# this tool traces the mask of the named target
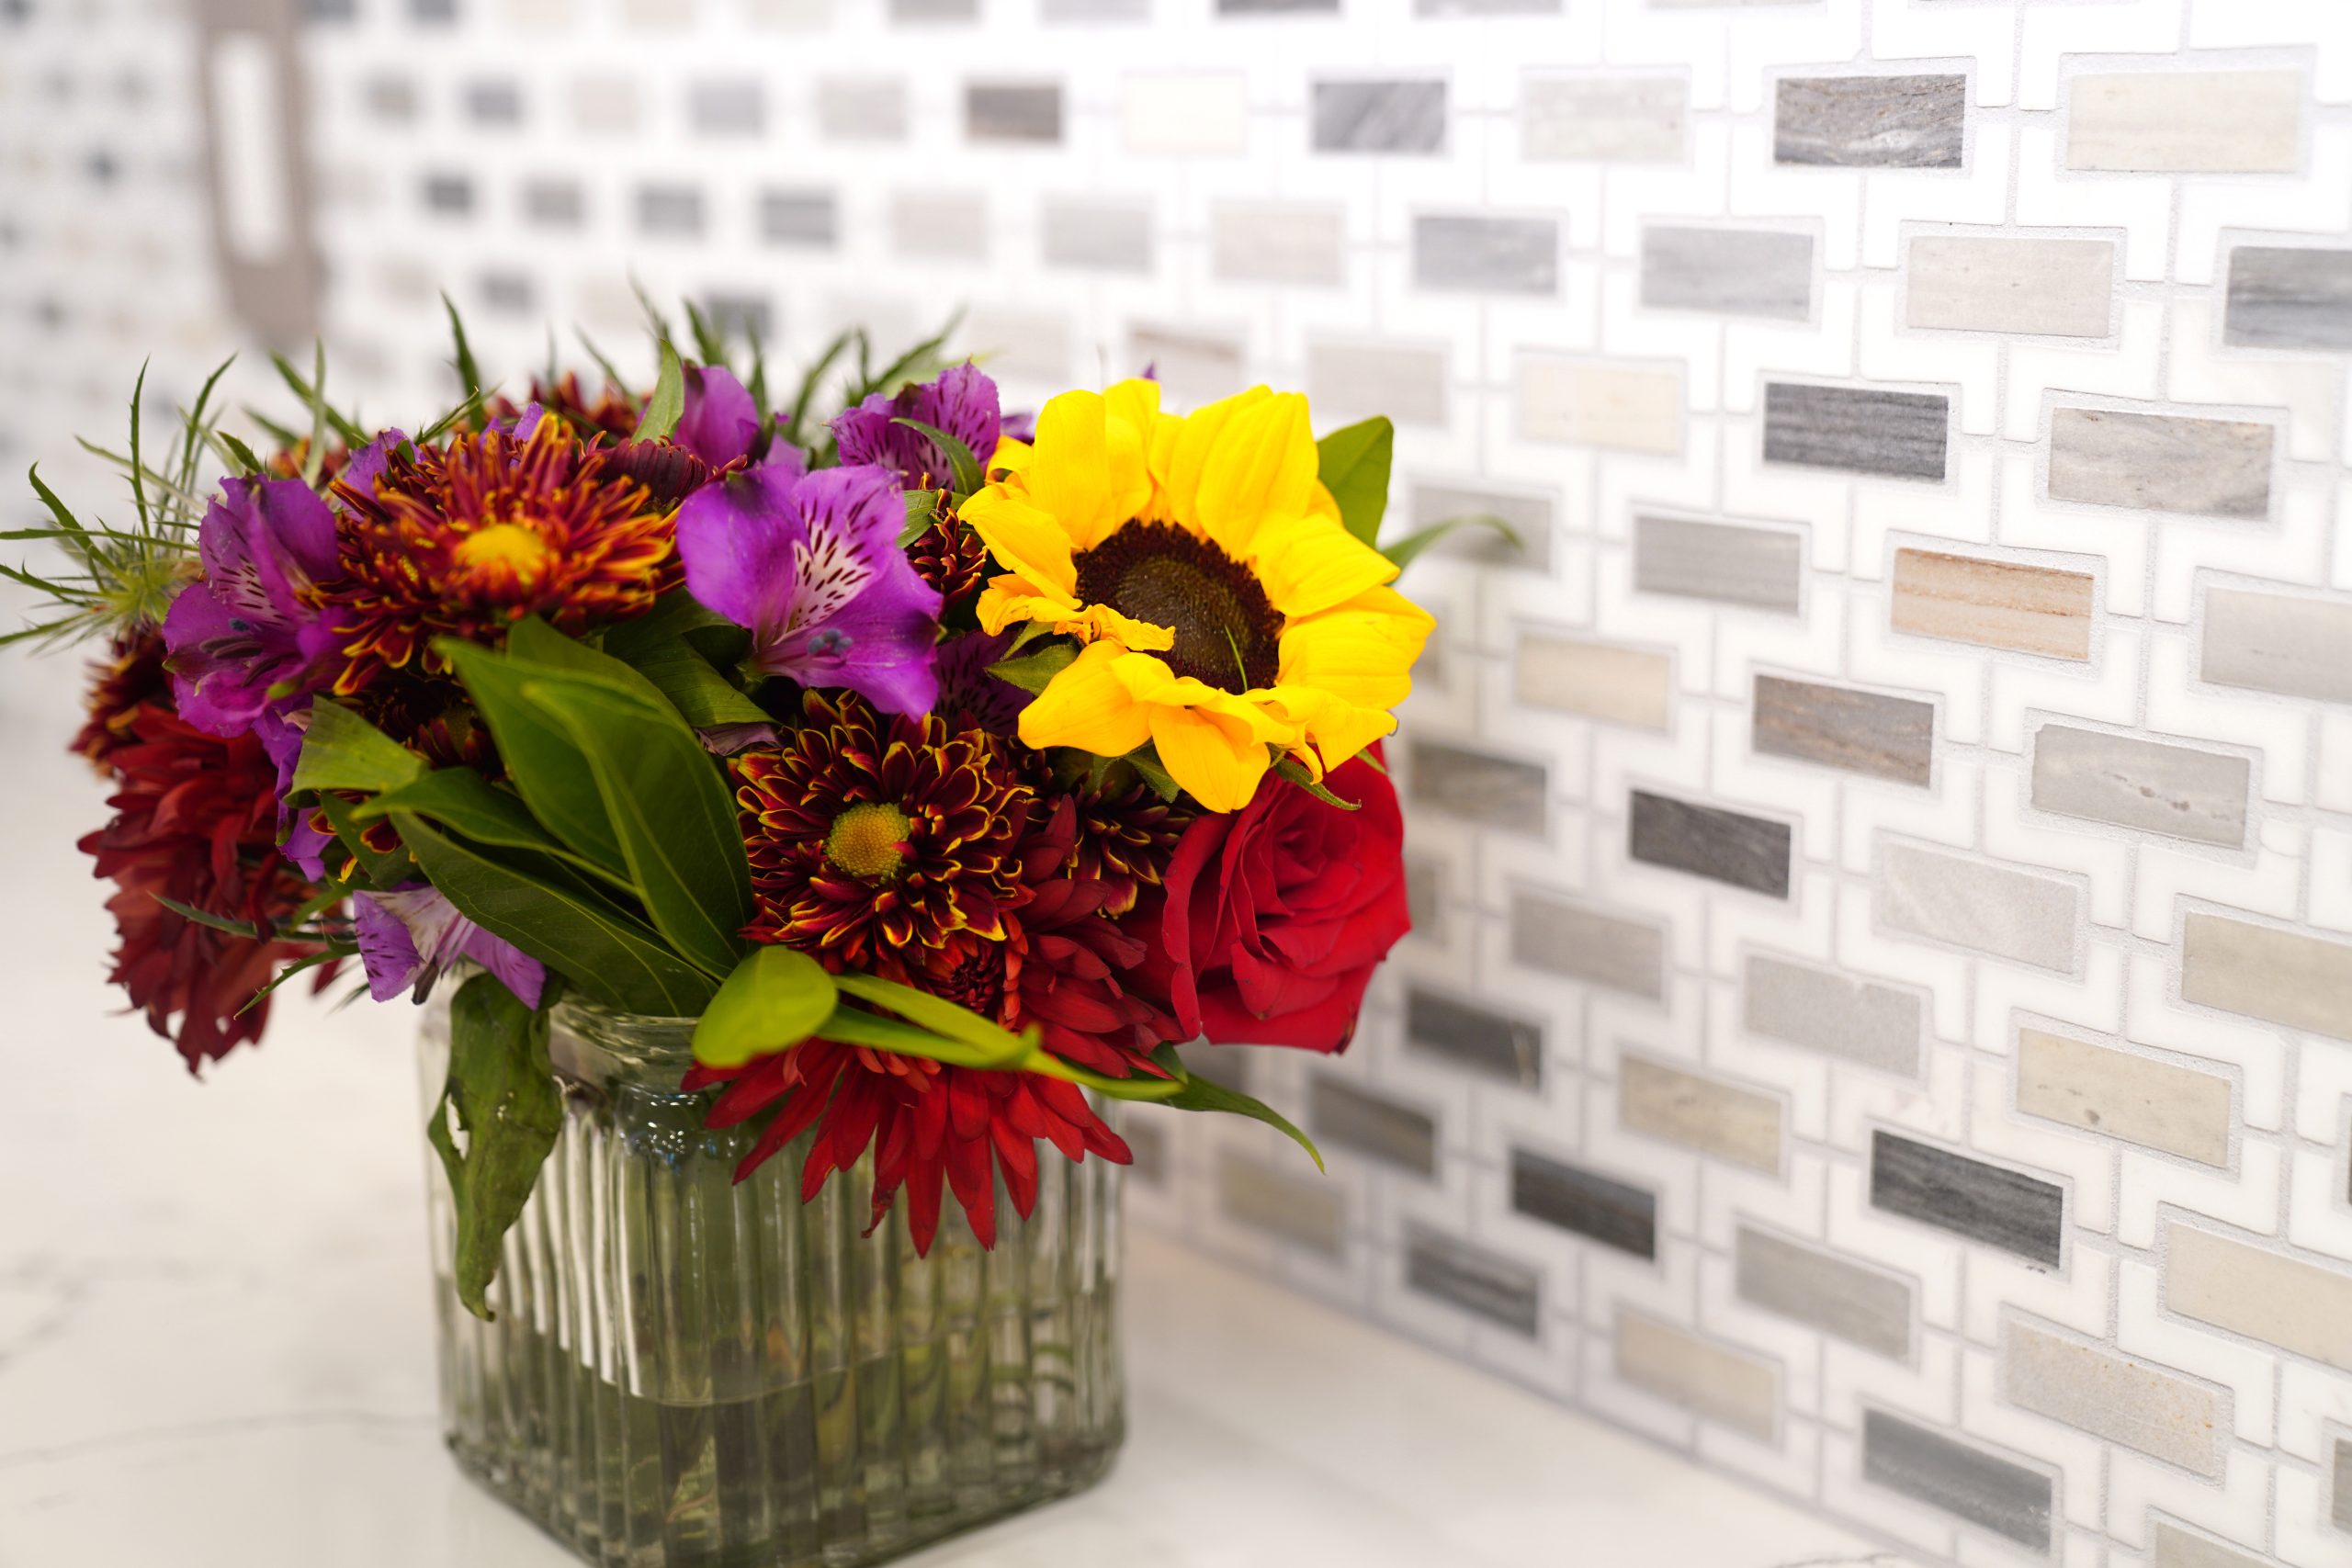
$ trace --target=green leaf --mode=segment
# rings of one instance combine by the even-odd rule
[[[322,695],[315,698],[290,786],[293,791],[347,789],[372,793],[399,787],[423,775],[428,770],[425,761],[379,730],[359,715]]]
[[[836,980],[840,989],[870,1004],[886,1009],[940,1035],[967,1044],[1001,1065],[1011,1065],[1036,1052],[1036,1031],[1019,1036],[956,1002],[873,975],[842,975]]]
[[[157,893],[150,893],[156,902],[176,915],[196,924],[230,934],[255,940],[261,934],[252,922],[216,915]]]
[[[451,1189],[457,1223],[452,1263],[456,1292],[466,1309],[485,1321],[494,1317],[485,1295],[499,1265],[503,1236],[515,1222],[562,1128],[563,1108],[548,1056],[548,1014],[526,1008],[494,976],[484,973],[469,976],[453,999],[450,1020],[450,1059],[444,1091],[428,1122],[428,1138],[441,1157]],[[450,1125],[452,1118],[466,1135],[466,1148],[459,1153]]]
[[[1359,810],[1361,803],[1348,801],[1333,793],[1321,782],[1314,779],[1306,768],[1294,757],[1284,756],[1276,762],[1274,770],[1279,776],[1295,784],[1325,804],[1348,812]]]
[[[1181,793],[1181,788],[1157,754],[1156,744],[1148,743],[1123,759],[1135,768],[1157,796],[1163,801],[1173,801]]]
[[[1374,546],[1387,502],[1394,446],[1394,426],[1386,416],[1377,416],[1330,433],[1318,442],[1318,478],[1338,504],[1346,530],[1367,546]]]
[[[697,1063],[715,1067],[734,1067],[801,1043],[814,1033],[836,1007],[835,982],[815,960],[786,947],[764,945],[753,948],[727,977],[695,1027],[692,1048]]]
[[[729,645],[743,642],[741,628],[695,602],[683,588],[665,594],[651,613],[616,626],[605,635],[605,652],[638,671],[695,728],[768,721],[771,716],[723,672],[734,660],[720,661],[704,651],[700,644],[715,639],[710,634],[723,634]]]
[[[1212,1111],[1242,1115],[1273,1126],[1305,1149],[1321,1170],[1326,1168],[1321,1155],[1311,1139],[1282,1114],[1253,1097],[1209,1080],[1194,1071],[1188,1071],[1181,1091],[1159,1102],[1176,1109],[1195,1111]]]
[[[803,429],[810,406],[820,389],[825,377],[854,340],[854,330],[844,332],[836,337],[804,375],[784,431],[786,438],[798,444],[803,442]]]
[[[1461,527],[1473,525],[1492,529],[1523,552],[1525,546],[1515,529],[1502,517],[1486,513],[1472,513],[1439,520],[1380,547],[1382,553],[1401,570],[1421,553]]]
[[[718,988],[713,980],[682,960],[655,930],[555,858],[525,851],[483,848],[434,829],[419,815],[395,811],[390,819],[433,884],[469,919],[554,969],[595,1000],[617,1010],[658,1017],[698,1017]]]
[[[818,1037],[834,1042],[938,1061],[946,1065],[986,1070],[1003,1066],[989,1054],[960,1041],[949,1039],[901,1020],[867,1011],[843,1003],[814,1032]]]
[[[937,516],[937,491],[918,489],[904,491],[905,518],[899,542],[901,551],[910,546],[931,527]]]
[[[628,874],[654,925],[682,956],[716,978],[733,971],[745,947],[741,931],[753,914],[751,877],[733,798],[715,761],[676,711],[636,700],[603,685],[574,678],[532,676],[525,682],[523,694],[561,723],[587,764],[627,863]]]
[[[562,722],[524,695],[524,685],[535,671],[556,673],[546,666],[525,665],[478,646],[441,638],[434,646],[452,665],[490,728],[503,761],[529,811],[569,850],[613,874],[627,874],[627,859],[582,752]]]
[[[1053,678],[1069,667],[1077,660],[1078,649],[1071,643],[1056,643],[1029,655],[1002,660],[989,667],[989,673],[1033,694],[1042,693]]]
[[[356,809],[352,818],[356,826],[404,810],[426,818],[481,846],[532,851],[560,859],[635,897],[635,887],[623,876],[610,872],[564,848],[533,816],[518,797],[487,781],[469,768],[457,767],[437,770],[403,787],[379,794]]]
[[[482,399],[483,384],[478,363],[472,351],[458,309],[446,291],[441,294],[453,341],[453,365],[458,377],[462,391],[469,404],[479,404]]]
[[[927,437],[946,455],[952,466],[956,493],[960,497],[967,497],[977,492],[984,482],[978,460],[965,442],[936,426],[909,418],[898,417],[892,423],[915,430]]]
[[[534,615],[513,623],[507,634],[504,649],[510,663],[534,665],[545,671],[588,678],[659,709],[664,701],[659,689],[626,660],[563,635]]]
[[[232,461],[240,468],[242,477],[249,477],[260,474],[265,466],[246,444],[232,434],[220,431],[210,432],[213,439],[224,448]]]
[[[674,432],[684,412],[684,367],[676,350],[665,337],[660,344],[661,366],[655,389],[632,438],[640,442],[669,438]]]

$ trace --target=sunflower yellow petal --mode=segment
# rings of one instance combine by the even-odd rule
[[[983,630],[993,636],[1016,624],[1031,621],[1046,621],[1057,624],[1080,611],[1074,599],[1037,591],[1035,586],[1014,575],[1007,574],[993,578],[979,597],[975,609]]]
[[[1204,709],[1152,705],[1148,710],[1151,736],[1161,761],[1171,777],[1206,810],[1228,814],[1248,806],[1271,762],[1266,744],[1237,736]]]
[[[1194,515],[1206,535],[1237,556],[1250,550],[1259,527],[1269,519],[1295,517],[1309,511],[1320,459],[1311,432],[1307,400],[1297,392],[1271,395],[1235,413],[1219,434],[1194,496]]]
[[[1029,747],[1072,746],[1099,755],[1122,757],[1151,738],[1147,705],[1136,701],[1116,671],[1120,660],[1145,657],[1128,653],[1111,641],[1097,641],[1081,649],[1076,660],[1049,682],[1043,692],[1023,710],[1018,726],[1020,739]]]
[[[1214,453],[1227,425],[1237,415],[1272,398],[1271,390],[1262,385],[1200,408],[1180,421],[1172,434],[1163,434],[1153,445],[1154,472],[1170,516],[1198,533],[1202,531],[1198,512],[1198,496]]]
[[[1398,568],[1330,519],[1309,514],[1295,514],[1268,521],[1259,529],[1247,557],[1274,607],[1294,619],[1325,612],[1395,578]]]
[[[1001,475],[1014,475],[1023,471],[1034,455],[1034,447],[1028,443],[1014,437],[1005,436],[1001,438],[995,450],[984,462],[984,478],[992,479]]]
[[[1109,422],[1114,524],[1153,514],[1156,487],[1149,460],[1160,423],[1159,385],[1153,381],[1136,378],[1114,384],[1104,393]]]
[[[1068,595],[1075,592],[1077,580],[1069,536],[1052,513],[1001,485],[992,485],[965,501],[959,515],[978,533],[997,562],[1042,590]]]
[[[1135,651],[1162,651],[1173,647],[1174,639],[1171,628],[1129,616],[1107,604],[1093,604],[1086,607],[1083,613],[1094,636],[1112,639]]]
[[[1309,770],[1318,775],[1340,765],[1376,739],[1394,732],[1397,725],[1394,716],[1381,708],[1353,704],[1328,692],[1309,688],[1278,685],[1268,694],[1269,706],[1301,728],[1305,746],[1315,754]]]
[[[1379,709],[1393,707],[1410,694],[1410,672],[1434,625],[1433,619],[1390,589],[1377,588],[1334,610],[1290,622],[1281,637],[1278,685],[1324,691],[1354,705]]]

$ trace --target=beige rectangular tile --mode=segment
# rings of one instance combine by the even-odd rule
[[[1896,551],[1891,593],[1891,624],[1896,631],[2075,660],[2089,660],[2095,579],[2086,574],[2003,561],[1906,548]]]
[[[1403,426],[1442,427],[1447,421],[1447,350],[1405,344],[1374,344],[1334,342],[1310,342],[1307,348],[1307,389],[1317,412],[1344,416],[1385,415]]]
[[[2346,1371],[2352,1371],[2352,1275],[2324,1269],[2179,1223],[2166,1223],[2164,1305],[2181,1314],[2255,1337]]]
[[[1623,1307],[1616,1314],[1615,1370],[1620,1380],[1762,1440],[1771,1440],[1777,1427],[1777,1370],[1770,1363]]]
[[[2352,1040],[2352,945],[2212,914],[2192,913],[2186,917],[2183,929],[2180,992],[2182,1000],[2240,1013],[2276,1023]]]
[[[2288,70],[2200,71],[2147,71],[2075,75],[2069,85],[2065,158],[2067,168],[2086,171],[2288,173],[2298,168],[2306,90],[2301,72]]]
[[[2153,1532],[2151,1568],[2266,1568],[2265,1564],[2256,1557],[2197,1535],[2164,1520],[2156,1520]]]
[[[1525,162],[1600,161],[1620,164],[1679,163],[1684,155],[1690,84],[1673,76],[1557,77],[1530,73],[1521,79],[1520,109],[1521,155]]]
[[[1339,1257],[1344,1248],[1344,1206],[1340,1189],[1329,1181],[1299,1178],[1243,1156],[1227,1153],[1217,1168],[1218,1205],[1224,1217],[1278,1235],[1329,1256]]]
[[[1939,235],[1915,237],[1908,249],[1905,271],[1906,323],[1913,328],[2077,337],[2104,337],[2109,331],[2114,286],[2115,246],[2109,241],[1987,238]]]
[[[1221,280],[1309,286],[1340,284],[1344,275],[1344,210],[1333,203],[1218,202],[1211,210],[1211,272]]]
[[[2083,1346],[2014,1319],[2004,1325],[1999,1365],[2004,1395],[2010,1403],[2214,1480],[2222,1477],[2226,1411],[2216,1392],[2149,1365],[2102,1349]]]
[[[2019,1029],[2018,1046],[2017,1107],[2021,1112],[2098,1132],[2217,1167],[2229,1162],[2233,1087],[2230,1079],[2127,1052],[2030,1028]]]
[[[1627,452],[1671,456],[1682,450],[1684,406],[1683,379],[1679,370],[1577,362],[1540,355],[1522,357],[1519,368],[1520,429],[1528,440],[1566,443]]]
[[[1874,912],[1882,927],[2056,971],[2072,972],[2082,899],[2077,885],[2007,864],[1982,861],[1919,845],[1889,840],[1881,850]]]
[[[1893,1359],[1908,1359],[1913,1336],[1913,1287],[1907,1282],[1826,1249],[1803,1245],[1744,1224],[1736,1235],[1735,1286],[1738,1298]]]
[[[1521,636],[1515,666],[1517,701],[1530,706],[1567,713],[1640,728],[1663,731],[1668,728],[1671,709],[1672,661],[1668,655],[1528,631]]]
[[[1782,1108],[1776,1098],[1628,1054],[1620,1062],[1620,1118],[1624,1126],[1758,1170],[1776,1173],[1781,1166]]]
[[[2205,682],[2338,703],[2352,703],[2352,604],[2326,600],[2215,587],[2207,592],[2199,674]]]

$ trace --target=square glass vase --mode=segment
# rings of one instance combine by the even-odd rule
[[[459,1305],[450,1280],[454,1213],[438,1159],[427,1158],[444,1429],[461,1468],[590,1562],[617,1568],[841,1568],[879,1562],[1006,1514],[1081,1490],[1106,1473],[1124,1435],[1124,1382],[1115,1300],[1122,1249],[1119,1167],[1041,1153],[1040,1195],[1024,1221],[999,1185],[997,1245],[983,1250],[956,1203],[947,1201],[929,1256],[917,1256],[899,1203],[871,1231],[872,1155],[803,1203],[798,1188],[808,1134],[739,1184],[733,1171],[755,1134],[704,1127],[707,1094],[682,1092],[693,1021],[633,1018],[565,1001],[554,1015],[550,1053],[565,1102],[564,1128],[505,1247],[486,1323]],[[420,1051],[428,1106],[437,1100],[448,1053],[446,1005],[426,1011]]]

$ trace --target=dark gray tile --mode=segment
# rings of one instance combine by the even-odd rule
[[[1426,1178],[1434,1174],[1437,1156],[1436,1124],[1428,1113],[1355,1086],[1326,1073],[1316,1076],[1309,1085],[1308,1119],[1311,1130],[1319,1141],[1344,1148]]]
[[[2038,1551],[2049,1551],[2052,1543],[2053,1487],[2050,1477],[1980,1448],[1883,1411],[1866,1409],[1862,1421],[1863,1475],[1867,1481],[1919,1501],[1979,1528]]]
[[[759,198],[759,222],[762,238],[769,243],[825,248],[832,248],[838,242],[838,203],[834,192],[823,190],[764,191]]]
[[[1873,1132],[1871,1169],[1871,1205],[2007,1251],[2041,1267],[2054,1269],[2061,1260],[2064,1191],[2056,1184],[1881,1130]]]
[[[688,96],[689,122],[695,134],[713,137],[757,137],[765,130],[766,103],[763,86],[756,78],[728,78],[705,79],[691,84]]]
[[[1784,78],[1777,85],[1774,156],[1782,164],[1959,169],[1963,165],[1966,79],[1959,75],[1928,75]]]
[[[1420,215],[1413,220],[1413,278],[1416,286],[1427,289],[1548,295],[1557,292],[1559,239],[1556,222],[1552,219],[1487,217],[1458,215]]]
[[[1416,987],[1408,987],[1405,1001],[1405,1030],[1408,1044],[1442,1057],[1449,1063],[1532,1092],[1542,1087],[1544,1031],[1540,1022],[1463,1001]]]
[[[1778,898],[1788,897],[1791,874],[1792,830],[1788,824],[1634,789],[1629,802],[1628,852],[1634,861],[1683,872]]]
[[[484,273],[479,280],[479,289],[484,307],[491,311],[513,315],[526,315],[535,309],[535,291],[530,275],[517,271],[497,270]]]
[[[1744,1224],[1736,1235],[1735,1287],[1740,1299],[1886,1358],[1907,1361],[1911,1352],[1914,1291],[1909,1283],[1827,1251],[1801,1244]]]
[[[639,186],[635,197],[635,211],[638,229],[646,234],[685,239],[701,235],[704,226],[704,209],[701,191],[692,186],[664,184]]]
[[[1645,1259],[1655,1259],[1657,1244],[1656,1195],[1650,1190],[1523,1148],[1510,1151],[1510,1205],[1517,1213]]]
[[[1219,1210],[1226,1218],[1282,1237],[1329,1257],[1340,1257],[1345,1247],[1344,1204],[1339,1188],[1312,1172],[1306,1179],[1242,1155],[1226,1152],[1216,1167]],[[1221,1081],[1232,1081],[1228,1066]]]
[[[2269,424],[2135,413],[2085,408],[2054,409],[2050,437],[2049,492],[2052,499],[2102,505],[2255,519],[2266,518],[2269,513],[2274,431]]]
[[[1151,207],[1145,201],[1047,199],[1042,214],[1042,249],[1048,265],[1102,271],[1141,273],[1151,270],[1154,241]]]
[[[1935,708],[1930,704],[1878,694],[1761,674],[1755,678],[1753,742],[1756,750],[1923,787],[1931,778]]]
[[[1528,967],[1593,983],[1637,996],[1657,998],[1663,995],[1665,932],[1655,924],[1613,917],[1539,894],[1521,891],[1512,895],[1510,952],[1513,961]]]
[[[2352,703],[2352,604],[2219,587],[2206,592],[2199,677],[2209,682],[2338,703]]]
[[[1410,1224],[1405,1237],[1404,1278],[1408,1287],[1531,1339],[1538,1335],[1541,1319],[1541,1279],[1539,1271],[1528,1264]]]
[[[2234,848],[2244,844],[2251,763],[2245,758],[2107,734],[2052,723],[2042,726],[2036,734],[2031,785],[2032,804],[2042,810]]]
[[[577,181],[557,175],[529,179],[522,187],[521,203],[525,218],[534,225],[556,228],[577,228],[584,220],[584,204],[582,189]]]
[[[472,210],[474,202],[474,186],[469,176],[453,174],[429,174],[423,179],[422,189],[424,203],[428,211],[454,215],[467,214]]]
[[[1486,826],[1540,837],[1547,830],[1547,772],[1544,765],[1425,739],[1415,739],[1408,744],[1409,800],[1417,806],[1429,807]]]
[[[2338,350],[2352,349],[2352,250],[2240,246],[2231,252],[2223,341],[2233,346]]]
[[[1643,515],[1634,519],[1634,585],[1637,592],[1696,599],[1795,615],[1802,604],[1803,538],[1792,531]]]
[[[1949,400],[1944,395],[1773,381],[1767,384],[1763,454],[1767,462],[1836,469],[1858,474],[1940,481],[1945,476],[1950,422]]]
[[[1317,81],[1312,85],[1310,115],[1311,147],[1318,152],[1395,153],[1438,153],[1445,148],[1448,93],[1443,80]]]
[[[1450,518],[1476,515],[1493,516],[1509,525],[1517,537],[1517,544],[1487,526],[1471,525],[1459,527],[1432,547],[1430,553],[1499,565],[1523,566],[1543,571],[1550,568],[1554,503],[1551,497],[1428,482],[1415,482],[1410,491],[1413,525],[1417,530]]]
[[[1807,234],[1735,229],[1657,225],[1645,230],[1641,260],[1641,300],[1645,307],[1794,321],[1807,321],[1811,315],[1815,241]]]
[[[1923,1047],[1923,1004],[1918,993],[1860,976],[1834,972],[1757,953],[1747,960],[1743,990],[1745,1028],[1754,1033],[1906,1077],[1917,1077]]]
[[[972,141],[1052,144],[1061,141],[1063,110],[1061,88],[1057,84],[967,84],[965,90],[965,123],[967,139]]]

